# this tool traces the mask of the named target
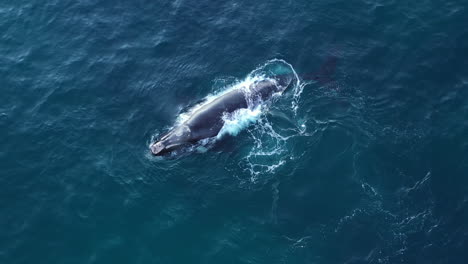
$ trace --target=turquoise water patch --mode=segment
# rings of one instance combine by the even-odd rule
[[[307,1],[97,1],[2,1],[0,9],[0,263],[411,263],[466,263],[467,256],[468,190],[468,110],[467,9],[464,1]],[[191,154],[159,159],[149,154],[148,145],[198,105],[251,77],[291,73],[298,75],[292,87],[260,108],[226,117],[225,135],[211,145],[196,147]]]

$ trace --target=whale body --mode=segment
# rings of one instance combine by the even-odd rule
[[[246,91],[242,89],[235,89],[219,96],[212,101],[203,105],[189,117],[186,121],[181,124],[176,126],[157,141],[150,145],[151,154],[159,156],[166,154],[178,149],[192,145],[204,139],[216,137],[221,130],[224,124],[223,117],[226,114],[230,114],[240,109],[248,109],[249,103],[256,100],[262,102],[270,99],[274,94],[281,93],[287,89],[292,84],[293,76],[289,74],[280,75],[253,83]]]

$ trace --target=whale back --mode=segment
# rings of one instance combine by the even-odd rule
[[[251,90],[257,95],[264,101],[269,99],[276,93],[281,93],[287,89],[291,83],[292,82],[292,78],[291,74],[286,74],[282,75],[279,75],[274,77],[274,79],[268,79],[260,81],[254,84]]]
[[[231,113],[238,109],[247,108],[247,101],[244,94],[240,89],[236,89],[221,96],[209,103],[203,106],[190,117],[185,124],[192,130],[192,140],[198,140],[204,138],[212,137],[216,136],[221,129],[223,125],[222,117],[224,113]]]

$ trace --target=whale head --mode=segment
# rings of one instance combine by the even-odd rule
[[[160,156],[171,152],[177,149],[179,149],[185,146],[191,142],[191,130],[187,125],[183,124],[175,128],[168,133],[164,136],[158,141],[151,144],[150,147],[151,152],[153,155]]]
[[[150,149],[153,155],[162,155],[164,151],[165,147],[166,146],[162,143],[164,142],[158,141],[160,142],[156,142],[150,145]]]

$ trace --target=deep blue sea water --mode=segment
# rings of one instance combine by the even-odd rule
[[[0,263],[350,263],[468,263],[468,6],[465,0],[432,1],[330,0],[306,1],[201,1],[19,0],[0,2]],[[260,117],[237,135],[226,137],[212,148],[173,158],[153,158],[149,153],[148,144],[171,127],[181,114],[207,97],[244,80],[252,72],[277,63],[288,64],[301,76],[326,72],[326,79],[303,80],[275,102]]]

